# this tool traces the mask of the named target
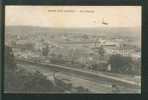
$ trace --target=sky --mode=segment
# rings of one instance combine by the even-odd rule
[[[6,6],[5,15],[6,16],[5,21],[6,25],[24,25],[31,26],[50,27],[62,27],[66,28],[89,27],[140,27],[141,25],[141,6]],[[109,24],[107,25],[102,24],[103,20]]]

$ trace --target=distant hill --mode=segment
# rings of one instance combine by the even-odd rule
[[[106,27],[90,28],[52,28],[42,27],[26,26],[6,26],[5,29],[6,34],[29,34],[27,35],[32,34],[54,34],[65,33],[63,34],[69,33],[74,34],[75,32],[75,34],[79,33],[84,34],[82,33],[89,34],[99,34],[97,35],[102,34],[108,36],[122,36],[137,37],[141,36],[141,32],[139,31],[141,31],[139,27],[129,27],[131,28],[127,27]]]

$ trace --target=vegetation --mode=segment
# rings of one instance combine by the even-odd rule
[[[111,64],[111,71],[114,72],[122,73],[133,74],[137,74],[140,72],[136,72],[140,70],[141,69],[138,69],[140,68],[140,63],[139,66],[139,67],[137,70],[132,70],[136,68],[136,65],[138,67],[137,64],[139,63],[137,61],[134,61],[130,58],[132,57],[126,57],[119,54],[115,54],[117,55],[112,55],[109,60],[108,63]]]
[[[104,46],[100,46],[98,49],[98,52],[100,56],[104,56],[105,52],[104,48],[102,47]]]
[[[43,57],[44,56],[48,56],[49,50],[49,48],[47,44],[43,49],[42,52]]]
[[[85,93],[89,92],[88,90],[82,87],[78,87],[76,88],[72,87],[72,83],[69,87],[68,83],[63,86],[64,85],[60,85],[56,84],[56,85],[45,76],[41,73],[38,71],[33,72],[29,72],[26,70],[20,67],[17,67],[15,61],[13,54],[12,49],[8,47],[6,47],[5,58],[8,60],[5,60],[5,65],[6,63],[5,69],[6,67],[5,74],[5,78],[4,83],[5,92],[10,93],[63,93],[68,91],[73,93],[85,92]],[[64,88],[65,87],[67,88]]]
[[[43,92],[41,93],[50,92],[56,92],[63,91],[59,89],[52,84],[52,82],[47,79],[46,76],[43,75],[39,72],[31,73],[26,71],[26,70],[19,68],[17,68],[13,54],[12,50],[11,48],[6,46],[5,59],[6,59],[5,62],[5,79],[4,81],[5,85],[4,87],[6,92],[10,92],[11,94],[11,92],[20,93],[26,93]]]

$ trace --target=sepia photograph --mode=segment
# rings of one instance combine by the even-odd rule
[[[141,27],[141,10],[142,10],[141,6],[46,6],[13,6],[7,5],[5,8],[5,44],[4,83],[4,93],[39,94],[37,93],[46,94],[108,94],[141,94],[141,48],[141,36],[142,32]]]

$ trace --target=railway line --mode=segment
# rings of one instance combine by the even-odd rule
[[[37,67],[45,68],[53,71],[60,72],[64,73],[68,75],[72,75],[78,77],[88,80],[96,82],[100,82],[102,81],[108,84],[114,84],[125,87],[134,88],[140,88],[141,86],[141,85],[134,81],[129,80],[115,76],[111,75],[108,75],[103,72],[97,72],[97,73],[81,69],[69,67],[61,65],[54,64],[42,62],[36,62],[31,60],[23,59],[16,59],[16,62],[19,64],[26,64],[33,65]]]

